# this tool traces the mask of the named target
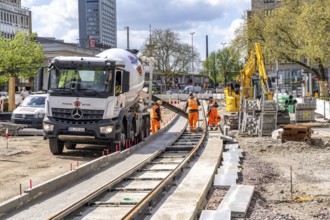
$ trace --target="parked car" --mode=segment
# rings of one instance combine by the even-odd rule
[[[5,97],[8,96],[8,92],[2,91],[0,91],[0,97],[5,96]]]
[[[192,92],[195,93],[201,93],[202,89],[200,86],[197,86],[189,85],[184,88],[185,93],[189,93],[188,94]]]
[[[45,106],[46,94],[37,94],[35,95],[30,95],[25,98],[13,112],[11,118],[11,122],[15,123],[16,124],[23,124],[30,128],[34,128],[41,129],[42,127],[43,120],[45,113]]]
[[[179,93],[175,90],[168,90],[167,89],[166,94],[170,94],[170,95],[174,94],[178,94]]]

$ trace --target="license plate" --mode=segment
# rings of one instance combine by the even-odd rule
[[[74,127],[70,127],[69,126],[68,131],[73,132],[85,132],[85,128],[78,128]]]

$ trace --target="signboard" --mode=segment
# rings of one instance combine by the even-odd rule
[[[94,48],[95,46],[95,39],[89,39],[89,46],[90,48]]]

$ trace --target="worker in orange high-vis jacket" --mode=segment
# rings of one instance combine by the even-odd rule
[[[221,119],[220,115],[218,113],[218,106],[217,102],[212,102],[214,103],[209,105],[208,116],[208,126],[209,126],[211,130],[217,126],[218,126],[219,123]]]
[[[190,127],[190,131],[192,132],[196,132],[196,128],[197,122],[199,118],[198,107],[200,104],[199,100],[198,99],[194,97],[193,93],[190,93],[189,97],[187,101],[186,107],[188,111],[188,118]]]
[[[161,116],[161,112],[160,108],[161,102],[159,99],[157,102],[153,102],[153,104],[151,110],[151,122],[152,132],[153,134],[158,130],[160,129],[162,120]]]

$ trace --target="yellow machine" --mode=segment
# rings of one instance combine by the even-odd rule
[[[236,79],[236,83],[240,83],[241,89],[241,95],[246,99],[254,99],[254,86],[252,82],[252,79],[255,74],[258,73],[259,80],[266,100],[272,100],[273,96],[273,92],[270,89],[268,83],[268,75],[267,75],[260,43],[255,43],[255,49],[250,52],[249,58],[240,72],[240,75]],[[236,91],[234,91],[232,87],[227,86],[224,90],[226,97],[226,112],[238,112],[240,108],[240,94]]]
[[[240,96],[239,91],[238,91],[231,87],[228,86],[224,88],[224,91],[226,99],[226,112],[238,112],[238,111],[240,108]]]
[[[234,87],[233,85],[225,87],[224,91],[225,95],[226,108],[226,112],[231,113],[239,113],[241,106],[241,96],[245,99],[256,99],[257,90],[256,87],[256,83],[253,83],[253,79],[257,77],[263,93],[265,100],[272,100],[274,92],[270,91],[270,87],[268,83],[268,77],[266,71],[265,65],[260,43],[255,43],[255,49],[250,52],[249,58],[245,64],[240,72],[239,76],[236,77],[236,85],[239,85],[239,89]],[[233,118],[239,116],[231,114],[224,117],[225,124],[229,124],[231,128],[236,128],[238,125],[233,125],[239,121]]]

